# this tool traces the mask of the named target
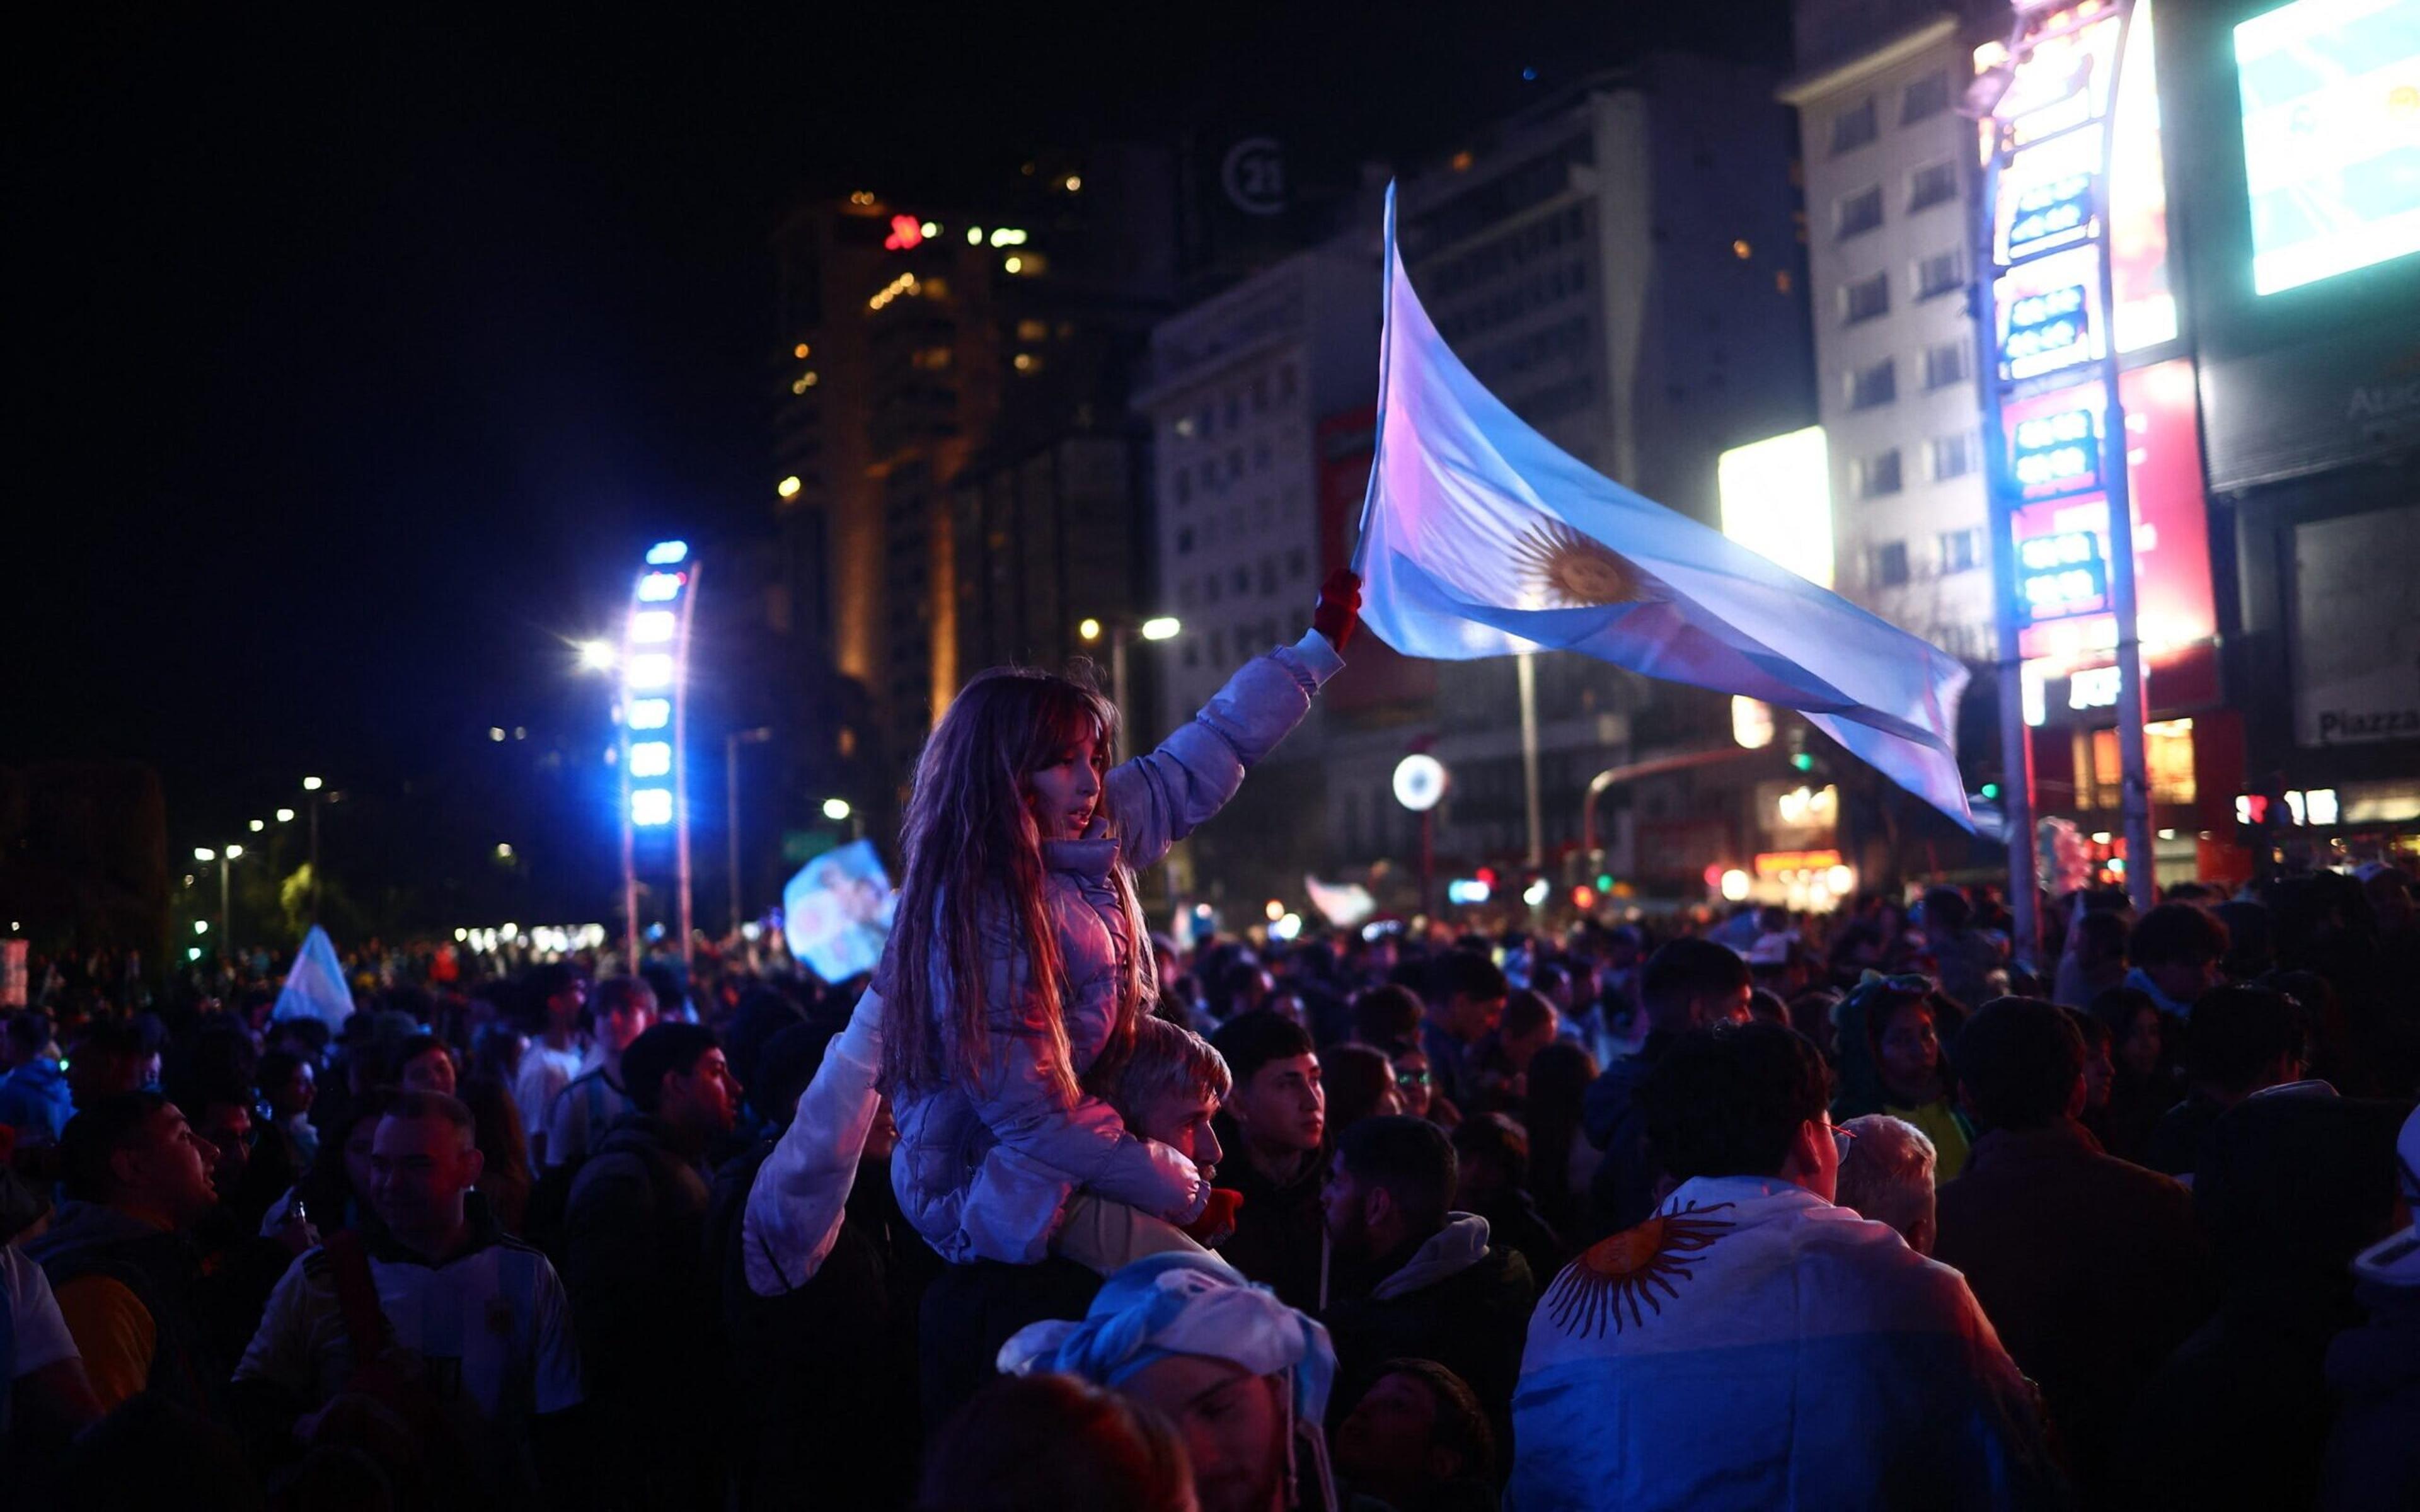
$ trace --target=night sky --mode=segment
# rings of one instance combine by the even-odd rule
[[[730,534],[770,519],[764,357],[774,339],[768,232],[795,196],[862,187],[946,196],[1008,171],[1032,145],[1166,135],[1187,121],[1252,122],[1299,147],[1366,156],[1430,152],[1532,93],[1658,42],[1786,62],[1787,5],[1738,0],[1654,20],[1597,1],[1561,6],[1129,8],[1094,25],[1036,19],[1045,8],[785,8],[769,20],[561,11],[551,24],[464,9],[443,21],[337,8],[277,19],[101,7],[17,36],[6,76],[10,281],[6,671],[0,677],[0,763],[133,758],[165,779],[173,847],[267,810],[308,770],[369,784],[441,763],[497,723],[604,736],[602,685],[572,677],[566,639],[604,628],[639,545],[659,533]]]

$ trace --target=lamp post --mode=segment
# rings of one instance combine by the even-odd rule
[[[231,949],[231,891],[229,868],[233,859],[240,858],[244,853],[241,844],[229,844],[220,849],[198,847],[193,853],[196,861],[208,863],[215,859],[218,863],[221,874],[221,907],[218,924],[220,934],[219,950],[222,961],[225,961]]]
[[[311,877],[310,903],[311,921],[316,926],[319,923],[321,878],[319,853],[319,815],[321,795],[324,786],[322,779],[316,776],[306,776],[302,780],[302,788],[310,795],[309,813],[309,859]]]
[[[1128,643],[1138,638],[1149,641],[1164,641],[1174,638],[1182,629],[1181,622],[1173,616],[1156,616],[1138,623],[1086,617],[1078,626],[1079,638],[1089,643],[1108,638],[1111,662],[1112,700],[1123,724],[1129,724],[1128,704]]]
[[[1404,808],[1419,815],[1420,827],[1419,855],[1419,911],[1424,915],[1433,914],[1432,894],[1434,864],[1433,828],[1435,809],[1445,794],[1449,781],[1449,772],[1437,759],[1424,751],[1416,751],[1400,760],[1390,779],[1393,795]]]
[[[743,919],[740,863],[738,776],[738,748],[743,744],[759,744],[769,740],[771,733],[768,727],[730,732],[726,736],[726,805],[731,926],[732,935],[738,935]]]

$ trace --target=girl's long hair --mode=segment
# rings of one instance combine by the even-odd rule
[[[885,1086],[920,1088],[981,1079],[988,1060],[988,1011],[1016,1013],[1019,1005],[988,1003],[983,922],[987,913],[1007,925],[1028,964],[1028,982],[1046,1026],[1045,1071],[1064,1105],[1074,1103],[1078,1088],[1064,1022],[1065,965],[1046,907],[1041,838],[1027,801],[1028,779],[1088,732],[1104,764],[1113,758],[1118,711],[1099,691],[1073,679],[1031,669],[1002,668],[978,674],[954,699],[919,759],[903,833],[904,876],[894,916],[885,1015]],[[1150,943],[1130,872],[1121,859],[1109,878],[1128,924],[1127,960],[1109,1043],[1088,1072],[1094,1086],[1114,1073],[1131,1049],[1137,1020],[1149,1010],[1157,978],[1146,956]],[[1104,786],[1099,810],[1114,834],[1117,820]]]

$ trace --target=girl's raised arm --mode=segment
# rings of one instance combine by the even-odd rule
[[[1170,734],[1155,750],[1124,763],[1107,775],[1108,807],[1119,825],[1122,859],[1138,871],[1162,858],[1170,847],[1232,800],[1247,771],[1304,718],[1319,687],[1344,665],[1339,653],[1357,626],[1360,579],[1347,569],[1338,569],[1323,585],[1311,629],[1293,646],[1280,647],[1249,662],[1187,722]]]

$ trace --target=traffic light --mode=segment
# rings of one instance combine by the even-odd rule
[[[1999,798],[2001,792],[2000,786],[1996,783],[1987,782],[1980,789],[1980,796],[1987,800],[1995,800]]]
[[[1815,764],[1815,758],[1811,753],[1802,750],[1792,754],[1791,764],[1797,770],[1803,773],[1811,771]]]

